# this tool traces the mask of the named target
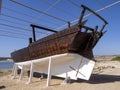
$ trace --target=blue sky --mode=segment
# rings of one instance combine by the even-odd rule
[[[0,18],[0,57],[5,56],[10,56],[10,53],[14,51],[28,46],[29,44],[28,38],[33,36],[32,35],[31,31],[32,29],[30,26],[31,23],[39,25],[46,26],[49,28],[59,31],[67,27],[67,26],[60,28],[62,26],[66,24],[66,22],[61,21],[39,13],[24,7],[12,2],[9,0],[3,0],[2,3],[1,13]],[[101,16],[105,18],[108,22],[109,23],[105,29],[107,32],[100,40],[99,42],[94,49],[94,54],[97,55],[111,55],[120,54],[120,12],[119,14],[120,7],[120,3],[119,3],[115,5],[102,11],[98,12]],[[53,16],[55,16],[66,21],[70,21],[71,22],[79,18],[81,12],[81,8],[78,7],[74,5],[68,0],[14,0],[16,1],[33,8],[38,10],[43,11]],[[97,10],[103,7],[118,1],[120,1],[120,0],[70,0],[80,6],[82,4],[83,4],[94,10]],[[88,22],[88,25],[92,25],[101,24],[101,22],[92,15],[88,17],[87,18],[92,21]],[[35,31],[40,33],[36,33],[37,35],[37,39],[41,38],[48,35],[49,34],[53,34],[50,32],[48,32],[36,29],[38,30]]]

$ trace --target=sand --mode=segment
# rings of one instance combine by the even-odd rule
[[[33,83],[29,84],[26,84],[27,80],[28,82],[28,77],[26,76],[25,75],[22,81],[19,81],[18,79],[18,75],[16,79],[12,79],[11,72],[11,70],[4,70],[0,71],[0,90],[120,90],[120,61],[100,60],[102,61],[96,62],[96,64],[90,79],[89,81],[79,80],[75,81],[71,81],[71,83],[67,84],[60,84],[63,83],[63,79],[57,78],[53,78],[51,81],[51,86],[47,87],[46,86],[46,78],[45,78],[41,80],[40,80],[37,78],[33,78]]]

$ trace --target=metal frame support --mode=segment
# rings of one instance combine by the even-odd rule
[[[49,58],[48,70],[47,83],[46,87],[47,85],[47,87],[50,86],[51,76],[51,65],[52,61],[51,63],[52,57]]]

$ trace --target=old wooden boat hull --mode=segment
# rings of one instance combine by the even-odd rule
[[[103,31],[107,23],[107,21],[105,20],[99,15],[87,7],[83,5],[82,6],[83,10],[81,14],[80,18],[77,25],[72,26],[68,25],[70,27],[66,29],[59,32],[43,27],[34,25],[30,25],[34,28],[35,27],[51,31],[55,32],[57,32],[53,34],[39,40],[35,41],[35,37],[34,40],[35,42],[30,43],[28,47],[12,52],[11,55],[12,59],[16,62],[19,62],[31,60],[35,59],[42,58],[54,55],[66,53],[76,53],[85,57],[89,59],[94,59],[93,53],[92,50],[99,40],[103,35],[106,31]],[[91,12],[99,18],[104,22],[104,25],[100,28],[102,29],[98,30],[98,26],[95,26],[95,28],[90,28],[92,27],[85,26],[85,24],[87,21],[88,20],[82,21],[84,14],[86,10],[90,11]],[[84,31],[81,30],[85,29],[84,30]],[[34,37],[36,36],[34,35],[33,35]],[[34,29],[33,30],[34,32]]]
[[[75,26],[73,27],[72,27],[68,29],[62,31],[49,36],[37,41],[37,42],[32,43],[27,47],[14,52],[11,55],[12,57],[15,62],[19,62],[24,61],[35,59],[41,58],[53,55],[65,53],[71,52],[72,53],[77,53],[86,57],[92,59],[93,57],[92,49],[86,50],[85,49],[88,43],[89,38],[91,37],[91,33],[80,32],[80,31],[79,27]]]

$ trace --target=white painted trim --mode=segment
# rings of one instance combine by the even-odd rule
[[[48,70],[47,81],[47,85],[46,83],[47,87],[50,86],[51,78],[51,68],[52,64],[51,66],[52,62],[52,57],[50,57],[49,60]]]
[[[24,65],[22,65],[21,73],[20,74],[19,81],[22,80],[23,76],[24,69]]]
[[[33,71],[34,66],[33,62],[31,62],[30,73],[29,77],[28,84],[32,83]]]

